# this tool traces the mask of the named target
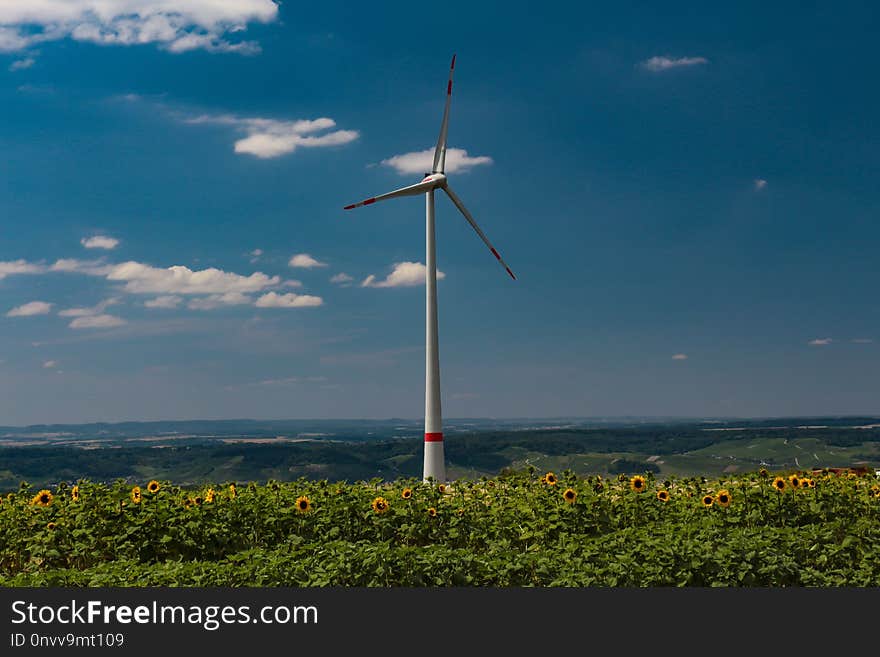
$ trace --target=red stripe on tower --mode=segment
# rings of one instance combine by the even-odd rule
[[[437,432],[435,433],[425,433],[425,442],[443,442],[443,432]]]

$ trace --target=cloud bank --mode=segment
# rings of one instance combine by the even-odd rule
[[[229,36],[245,31],[249,23],[268,23],[277,19],[278,3],[273,0],[34,0],[4,1],[0,5],[0,51],[21,51],[40,43],[65,39],[98,44],[124,46],[154,44],[169,52],[180,53],[195,50],[249,54],[259,52],[259,45],[252,41],[232,41]]]

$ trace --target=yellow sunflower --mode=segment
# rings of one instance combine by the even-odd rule
[[[205,493],[205,495],[204,499],[206,503],[213,503],[215,499],[215,492],[213,488],[209,488]]]
[[[800,488],[805,489],[812,487],[815,487],[815,484],[811,478],[803,478],[799,480]]]
[[[228,489],[229,491],[229,495],[230,499],[235,499],[237,494],[237,490],[235,485],[234,483],[229,485]]]
[[[46,528],[51,531],[52,529],[53,531],[56,527],[56,523],[54,522],[49,522],[48,524],[47,522]]]
[[[556,476],[553,472],[547,472],[542,478],[542,482],[548,485],[553,486],[557,484],[558,480]]]
[[[714,502],[714,499],[712,495],[703,495],[702,502],[703,506],[708,508],[712,506]]]
[[[816,483],[811,477],[808,481],[808,484],[810,488],[814,488],[816,487]]]
[[[769,472],[765,469],[761,468],[759,472],[759,476],[762,478],[766,478],[769,476]]]
[[[659,490],[656,495],[657,499],[663,502],[665,502],[669,501],[670,497],[670,495],[668,491],[664,490]]]
[[[80,498],[80,490],[78,485],[74,485],[71,490],[71,497],[74,502],[77,502]]]
[[[389,510],[389,504],[385,498],[380,496],[375,498],[372,503],[371,506],[374,512],[378,514],[382,514]]]
[[[787,484],[784,478],[777,476],[773,482],[773,486],[777,491],[781,492],[785,490]]]
[[[446,488],[447,488],[445,484],[442,483],[438,485],[438,491],[442,494],[446,492]]]
[[[728,490],[724,489],[718,491],[715,500],[719,505],[725,508],[729,507],[731,500],[731,496]]]
[[[131,489],[130,496],[133,503],[138,504],[142,501],[142,494],[141,490],[139,486],[135,486]]]
[[[428,515],[433,518],[437,516],[437,512],[436,508],[430,506],[427,510]]]
[[[797,489],[800,485],[800,481],[797,475],[794,474],[790,476],[789,475],[788,482],[791,486],[793,489]]]
[[[32,505],[41,506],[45,507],[50,505],[54,498],[53,494],[47,489],[40,490],[32,499],[31,502]]]
[[[562,495],[567,503],[572,504],[576,501],[577,496],[577,492],[571,488],[567,488]]]
[[[155,494],[160,490],[160,486],[159,482],[155,480],[151,480],[147,485],[147,489],[151,494]]]
[[[404,488],[401,494],[402,499],[407,499],[407,500],[412,498],[413,492],[411,488]]]
[[[646,489],[646,479],[640,475],[636,475],[631,478],[630,482],[630,486],[633,491],[641,493]]]
[[[307,513],[311,510],[312,506],[310,501],[307,496],[304,495],[297,498],[295,504],[297,511],[301,513]]]

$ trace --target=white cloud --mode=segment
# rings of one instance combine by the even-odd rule
[[[258,248],[255,248],[247,254],[250,258],[250,263],[256,263],[264,253],[262,249]]]
[[[47,270],[44,265],[34,263],[30,263],[22,259],[12,261],[0,261],[0,281],[9,275],[30,274],[38,274],[43,273]]]
[[[58,315],[64,317],[81,317],[98,315],[102,313],[108,306],[117,304],[120,300],[117,298],[109,298],[92,307],[86,307],[72,308],[59,311]]]
[[[307,253],[300,253],[302,254],[297,254],[291,257],[288,263],[289,267],[300,268],[308,268],[306,269],[328,266],[324,263],[317,260]]]
[[[320,306],[324,303],[321,297],[306,295],[299,295],[292,293],[278,294],[274,292],[270,292],[258,298],[254,305],[261,308],[285,308],[308,307]]]
[[[330,278],[330,282],[335,284],[346,285],[350,283],[354,280],[353,277],[343,272],[340,272]]]
[[[640,63],[641,68],[654,72],[660,72],[676,68],[689,67],[699,65],[708,64],[709,60],[704,57],[685,57],[675,58],[668,56],[654,56]]]
[[[58,259],[50,268],[51,272],[79,273],[95,276],[106,276],[114,267],[101,260],[90,260],[90,261],[74,259]]]
[[[221,294],[215,294],[203,297],[192,299],[187,305],[188,309],[199,310],[210,310],[225,306],[242,305],[250,304],[252,299],[248,296],[239,292],[229,292]]]
[[[393,168],[400,174],[420,174],[431,171],[433,166],[434,146],[422,151],[405,153],[382,160],[380,164]],[[457,148],[448,148],[446,153],[445,168],[446,173],[463,172],[475,166],[493,164],[493,159],[488,156],[469,156],[466,150]]]
[[[6,314],[7,317],[17,317],[41,315],[48,314],[51,310],[53,304],[41,301],[33,301],[11,309]]]
[[[361,287],[391,288],[392,287],[408,287],[424,285],[426,276],[426,266],[418,262],[403,262],[399,263],[395,263],[392,271],[384,281],[377,281],[375,275],[370,275],[361,283]],[[438,270],[437,275],[438,280],[445,278],[445,274]]]
[[[282,286],[292,288],[301,288],[303,285],[302,281],[291,279],[283,281]]]
[[[672,356],[673,361],[674,360],[684,360],[688,359],[688,358],[687,354],[681,353],[677,353]]]
[[[228,125],[245,134],[244,138],[237,140],[234,144],[234,153],[251,155],[263,159],[274,158],[294,152],[299,147],[308,148],[334,146],[348,143],[358,138],[359,132],[350,130],[335,130],[321,134],[313,134],[334,128],[336,124],[334,120],[326,117],[310,120],[300,120],[286,121],[254,117],[239,117],[232,115],[203,115],[183,120],[187,124],[202,124]]]
[[[42,365],[43,368],[50,369],[55,367],[58,365],[58,361],[54,360],[46,360]]]
[[[190,0],[175,2],[168,0],[34,0],[16,1],[4,0],[0,5],[0,51],[19,51],[38,43],[68,38],[104,45],[124,45],[157,44],[168,51],[177,53],[197,49],[219,52],[255,53],[259,51],[259,45],[250,41],[230,42],[228,36],[245,30],[250,22],[266,23],[276,20],[279,6],[274,0]]]
[[[248,276],[244,276],[214,268],[194,271],[184,266],[173,266],[163,269],[136,262],[130,261],[112,266],[107,276],[107,280],[123,282],[125,291],[133,293],[158,294],[224,294],[232,292],[246,293],[259,291],[278,284],[281,280],[279,276],[268,276],[259,271]]]
[[[830,338],[822,338],[820,339],[814,339],[808,342],[809,345],[814,346],[824,346],[829,344],[834,341]]]
[[[183,301],[182,297],[173,295],[164,295],[144,302],[144,307],[155,309],[170,309],[175,308]]]
[[[767,180],[763,179],[755,179],[754,182],[754,188],[756,191],[760,191],[764,189],[767,185],[768,184]]]
[[[114,249],[119,244],[119,240],[112,237],[101,235],[97,235],[90,237],[81,239],[81,243],[85,248],[90,249],[96,248],[110,250]]]
[[[127,323],[123,318],[106,314],[101,314],[97,315],[85,316],[75,318],[69,323],[69,327],[74,329],[93,328],[109,328],[121,326]]]
[[[35,62],[34,58],[29,57],[23,59],[14,61],[9,65],[8,69],[13,72],[15,71],[27,69],[33,66]]]

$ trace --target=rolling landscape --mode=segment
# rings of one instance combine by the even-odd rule
[[[0,427],[0,490],[14,490],[23,481],[42,486],[84,478],[95,481],[159,479],[183,485],[228,481],[246,482],[291,481],[301,478],[348,482],[416,477],[422,474],[422,445],[419,421],[394,419],[383,421],[292,420],[286,421],[240,420]],[[729,476],[765,469],[789,471],[849,467],[880,469],[880,417],[668,420],[653,418],[576,418],[501,420],[474,419],[449,421],[446,429],[449,478],[477,479],[511,470],[569,470],[581,476],[652,472],[659,476]]]

